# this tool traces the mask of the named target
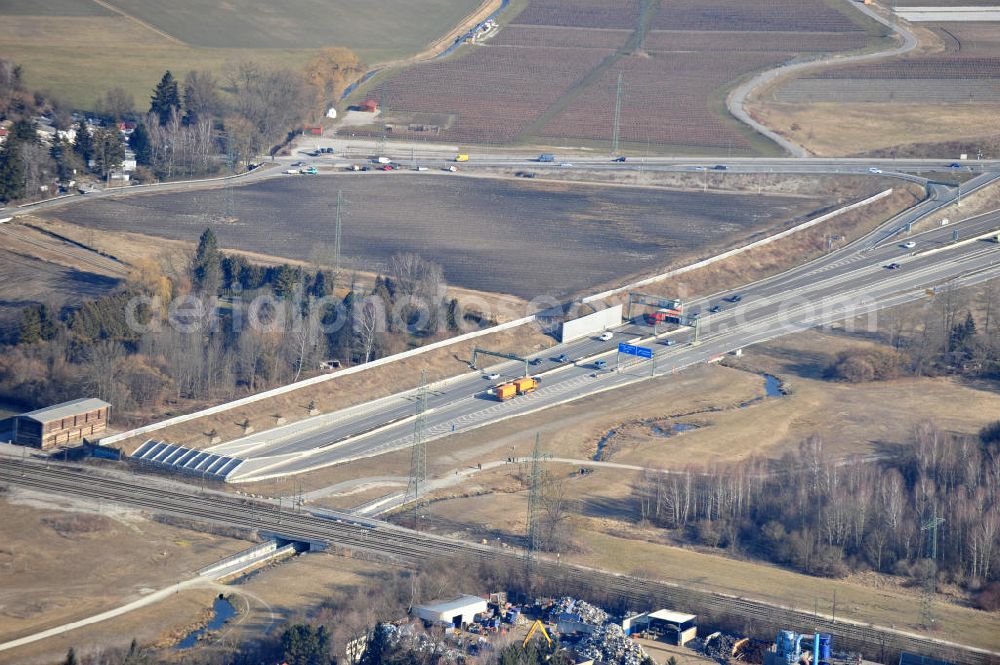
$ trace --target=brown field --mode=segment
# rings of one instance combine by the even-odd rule
[[[194,576],[196,569],[247,547],[249,543],[168,526],[148,520],[136,511],[11,488],[0,504],[4,518],[0,527],[0,570],[4,580],[0,588],[0,643],[96,614],[130,602],[148,593]],[[64,656],[67,648],[111,644],[127,646],[133,635],[152,640],[163,631],[191,624],[210,603],[211,592],[196,589],[178,599],[109,621],[78,629],[62,637],[52,638],[0,654],[0,663],[49,663]]]
[[[648,140],[652,144],[682,146],[690,150],[707,147],[739,155],[753,154],[754,144],[723,117],[710,113],[706,105],[714,92],[728,81],[747,73],[783,62],[788,58],[788,52],[732,51],[708,55],[705,51],[673,52],[653,52],[622,58],[617,67],[605,71],[595,83],[587,88],[578,102],[570,105],[540,128],[539,133],[549,140],[586,139],[596,141],[609,141],[613,127],[618,74],[622,73],[624,102],[621,106],[619,136],[621,141],[638,145]],[[677,72],[678,76],[664,76],[664,72]]]
[[[127,266],[78,244],[65,241],[21,224],[9,223],[0,227],[0,241],[4,245],[0,252],[0,281],[4,286],[3,294],[0,298],[0,340],[11,334],[24,307],[44,303],[58,312],[66,307],[76,307],[85,301],[109,293],[126,274]]]
[[[45,216],[104,231],[134,232],[194,243],[205,227],[212,227],[224,248],[306,260],[317,242],[333,243],[332,207],[340,188],[348,201],[343,228],[343,250],[352,268],[379,271],[394,252],[410,250],[442,265],[449,284],[485,291],[510,293],[530,299],[539,295],[566,296],[636,273],[643,273],[692,253],[705,253],[720,244],[737,245],[766,231],[787,227],[831,205],[821,197],[753,196],[560,183],[378,173],[324,177],[272,179],[235,190],[236,223],[218,222],[214,211],[222,211],[224,191],[218,189],[94,200],[55,211]]]
[[[985,158],[996,158],[1000,143],[995,121],[1000,105],[1000,33],[992,23],[950,23],[920,24],[914,30],[921,43],[914,53],[870,63],[814,69],[803,75],[776,83],[747,105],[756,118],[816,154],[826,156],[863,155],[914,157],[952,157],[982,150]]]
[[[627,151],[647,146],[683,153],[710,151],[749,154],[773,152],[775,147],[729,118],[723,104],[725,89],[740,77],[790,59],[800,54],[866,48],[880,38],[882,32],[845,7],[821,0],[773,2],[765,8],[736,0],[715,0],[709,3],[690,0],[645,6],[634,0],[623,6],[604,0],[588,0],[585,6],[564,0],[533,0],[495,37],[473,51],[445,61],[423,64],[374,82],[364,94],[380,97],[394,136],[442,139],[467,143],[549,143],[576,140],[590,146],[611,141],[618,75],[622,73],[623,89],[620,140]],[[350,127],[350,132],[374,135],[382,133],[382,126]],[[434,113],[443,119],[428,124],[421,118]]]
[[[975,156],[978,145],[984,149],[984,158],[1000,157],[996,119],[1000,113],[1000,102],[935,104],[817,102],[808,104],[785,102],[754,102],[750,106],[755,117],[780,133],[803,145],[818,156],[837,156],[865,154],[875,151],[911,156],[933,156],[954,160],[961,151]],[[932,149],[935,143],[954,147],[950,150]]]
[[[835,4],[818,0],[769,0],[765,3],[744,2],[740,0],[717,0],[711,3],[700,0],[671,0],[659,12],[654,23],[655,30],[724,30],[818,32],[851,32],[859,29],[858,24],[845,13],[834,8]]]

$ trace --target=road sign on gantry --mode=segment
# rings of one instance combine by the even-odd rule
[[[619,353],[636,356],[641,358],[650,359],[653,357],[653,351],[651,348],[643,347],[625,343],[619,343],[618,348]]]

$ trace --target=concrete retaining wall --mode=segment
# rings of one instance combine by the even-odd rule
[[[534,321],[539,317],[534,314],[486,329],[467,333],[404,352],[375,360],[368,363],[313,377],[192,413],[175,417],[131,430],[102,438],[99,445],[111,445],[133,437],[164,429],[171,426],[233,409],[310,386],[353,374],[490,334],[519,327]],[[821,223],[846,212],[865,206],[890,195],[893,190],[889,189],[863,200],[846,206],[773,235],[695,263],[581,299],[582,303],[594,302],[709,265],[772,242]]]
[[[573,320],[563,322],[561,329],[561,339],[563,343],[579,339],[593,333],[598,333],[610,328],[619,327],[622,322],[622,305],[618,304],[613,306]]]
[[[866,206],[888,196],[894,191],[890,188],[866,199],[835,210],[786,230],[740,247],[722,253],[692,264],[622,286],[583,298],[581,302],[588,303],[600,300],[623,293],[710,265],[758,247],[772,243],[778,240],[821,223],[849,211]]]

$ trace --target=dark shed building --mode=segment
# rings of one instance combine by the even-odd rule
[[[15,418],[14,433],[14,442],[18,444],[47,449],[55,446],[81,442],[84,438],[98,434],[106,430],[111,405],[97,398],[83,398],[55,405],[20,415]]]

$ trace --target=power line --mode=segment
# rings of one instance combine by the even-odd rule
[[[426,419],[425,417],[427,401],[426,373],[422,370],[420,385],[417,392],[416,409],[412,446],[410,476],[407,491],[407,499],[412,499],[413,523],[413,529],[418,528],[421,505],[421,499],[426,490],[427,468],[426,443],[424,439]]]
[[[619,71],[617,82],[615,107],[613,125],[612,150],[611,149],[612,156],[617,156],[619,149],[620,121],[621,104],[623,85],[623,72]]]

